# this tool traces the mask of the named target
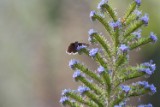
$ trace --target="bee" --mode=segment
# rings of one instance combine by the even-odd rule
[[[80,43],[77,41],[73,42],[75,43],[70,43],[70,45],[69,45],[67,50],[66,53],[71,54],[75,54],[79,51],[77,51],[77,47],[80,46],[84,45],[88,47],[90,45],[85,43]]]

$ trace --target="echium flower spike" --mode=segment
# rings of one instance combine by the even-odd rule
[[[89,92],[91,90],[87,87],[83,86],[79,86],[78,88],[78,92],[82,95],[86,95],[88,97],[96,103],[97,103],[98,106],[103,107],[103,105],[101,101],[98,101],[98,99],[93,93]]]
[[[97,8],[101,10],[103,12],[105,12],[106,9],[107,11],[111,17],[112,17],[114,21],[117,21],[117,17],[115,12],[108,3],[108,0],[101,0],[101,2],[99,3]]]
[[[96,13],[95,11],[91,11],[90,14],[90,18],[93,22],[94,21],[97,19],[104,27],[108,32],[111,36],[112,34],[112,29],[109,25],[107,21],[106,21],[104,16],[101,14]]]
[[[103,66],[99,66],[97,70],[99,74],[103,77],[104,83],[105,81],[107,91],[108,93],[106,94],[110,95],[111,85],[111,80],[109,79],[111,79],[108,72],[107,72]]]
[[[139,1],[141,0],[137,1],[139,0],[136,0],[132,3],[131,3],[129,7],[125,13],[124,17],[122,17],[126,20],[132,13],[136,8],[137,4],[138,5],[138,7],[140,2]]]
[[[151,32],[149,37],[147,38],[141,38],[136,42],[130,45],[130,50],[132,50],[143,45],[150,43],[150,42],[155,43],[158,39],[156,35],[152,32]]]
[[[111,52],[110,47],[106,42],[104,39],[104,37],[102,35],[98,34],[98,32],[93,29],[91,29],[88,31],[89,37],[91,39],[89,39],[92,44],[93,40],[95,41],[93,42],[98,42],[106,52],[110,58],[111,56]]]
[[[103,91],[101,90],[100,89],[97,85],[93,83],[86,79],[82,73],[78,70],[76,70],[73,75],[73,77],[76,81],[80,81],[89,88],[93,90],[96,94],[102,94]]]
[[[89,38],[88,40],[91,44],[75,42],[71,43],[67,51],[68,52],[78,53],[80,56],[82,52],[94,61],[97,65],[97,69],[91,70],[84,64],[77,60],[73,59],[69,61],[69,67],[74,71],[73,78],[76,82],[80,82],[82,85],[76,90],[66,89],[62,91],[62,96],[60,100],[60,103],[65,106],[76,107],[80,107],[81,105],[89,107],[123,107],[127,106],[127,102],[130,97],[134,97],[141,96],[145,94],[151,95],[157,92],[156,87],[152,84],[150,84],[146,81],[141,81],[129,84],[129,80],[138,78],[139,77],[147,76],[148,77],[154,74],[156,67],[152,60],[148,62],[145,62],[141,64],[137,64],[137,66],[133,66],[129,65],[129,54],[132,50],[140,47],[149,43],[157,43],[158,38],[152,31],[147,37],[142,35],[141,27],[148,25],[149,21],[148,13],[142,16],[142,11],[139,10],[139,6],[141,5],[141,0],[133,0],[130,6],[127,10],[123,17],[119,18],[116,13],[110,5],[108,0],[101,0],[98,6],[98,11],[90,11],[90,19],[93,21],[98,20],[104,27],[107,31],[110,37],[108,42],[103,34],[91,28],[88,32]],[[138,105],[138,107],[152,107],[152,104],[147,104],[145,105]],[[105,15],[109,15],[112,20],[106,20]],[[103,14],[107,12],[109,14]]]
[[[130,16],[129,14],[129,17],[122,23],[126,26],[127,26],[131,23],[140,18],[142,14],[142,12],[137,9],[135,10],[134,11]]]

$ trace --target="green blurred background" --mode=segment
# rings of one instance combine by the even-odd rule
[[[72,70],[69,69],[68,65],[68,61],[72,58],[78,58],[86,62],[89,66],[94,68],[90,62],[91,60],[85,56],[70,56],[65,53],[67,46],[72,42],[77,41],[83,42],[87,42],[88,35],[87,33],[90,28],[103,29],[103,28],[100,24],[96,22],[94,23],[90,22],[89,16],[90,10],[96,9],[97,3],[101,0],[0,0],[0,107],[60,107],[59,101],[61,90],[67,88],[76,89],[77,85],[72,78]],[[160,7],[160,0],[142,0],[142,6],[143,12],[147,12],[150,17],[150,21],[149,25],[143,32],[144,35],[148,35],[152,29],[158,36],[160,33],[160,29],[159,31],[160,23],[160,13],[159,15]],[[160,69],[160,56],[159,43],[155,44],[147,44],[142,50],[138,52],[136,51],[132,53],[132,57],[130,61],[134,64],[138,63],[152,59],[156,62],[158,68]],[[128,5],[132,0],[110,0],[111,3],[115,8],[118,12],[118,16],[122,16],[124,12]],[[152,96],[144,96],[143,99],[138,99],[142,102],[150,102],[154,104],[154,107],[160,107],[160,102],[159,92]],[[156,71],[149,80],[155,84],[158,90],[160,90],[159,85],[159,76],[160,74],[157,69]],[[140,102],[136,100],[138,104]],[[141,100],[145,99],[145,101]]]

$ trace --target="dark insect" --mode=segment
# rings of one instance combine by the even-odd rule
[[[69,47],[68,45],[67,53],[71,54],[71,53],[75,54],[73,53],[77,53],[77,47],[79,46],[86,45],[88,48],[89,44],[84,43],[80,43],[77,41],[73,43],[70,43]]]

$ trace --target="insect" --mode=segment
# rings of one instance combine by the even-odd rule
[[[90,45],[85,43],[80,43],[77,41],[73,42],[75,43],[70,43],[69,47],[68,45],[67,53],[69,54],[73,54],[71,53],[76,54],[78,52],[77,49],[78,46],[80,46],[84,45],[88,47]]]

